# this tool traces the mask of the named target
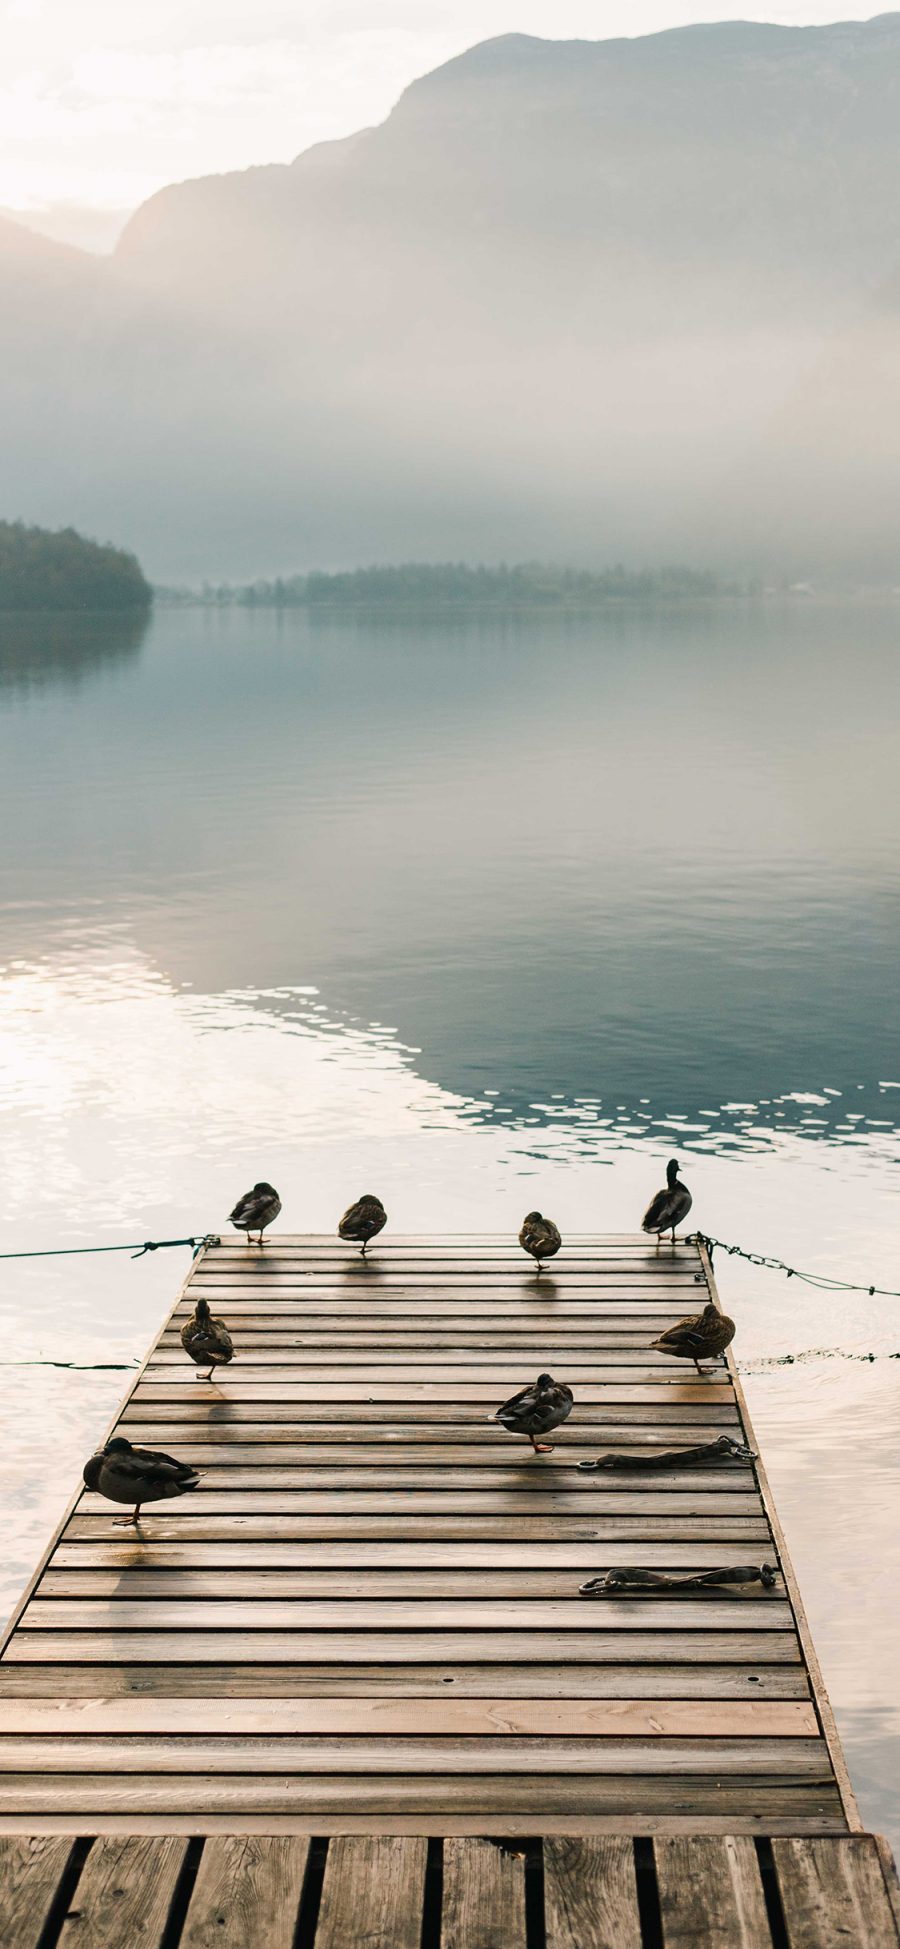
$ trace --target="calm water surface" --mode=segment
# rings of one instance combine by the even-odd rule
[[[145,1238],[220,1227],[237,1193],[259,1175],[279,1184],[290,1229],[331,1228],[344,1204],[369,1185],[383,1195],[397,1229],[513,1229],[533,1204],[552,1211],[564,1229],[632,1229],[668,1155],[679,1153],[703,1228],[805,1266],[897,1288],[900,900],[897,787],[900,758],[900,609],[812,604],[620,609],[598,616],[413,619],[161,611],[146,630],[64,619],[0,620],[0,961],[0,1129],[4,1169],[0,1250]],[[900,1633],[896,1622],[900,1301],[819,1292],[722,1259],[719,1285],[740,1320],[737,1350],[867,1823],[899,1834]],[[4,1265],[0,1295],[6,1466],[0,1496],[1,1600],[11,1606],[98,1435],[170,1300],[186,1254],[123,1258]],[[878,1357],[775,1364],[781,1355],[818,1349]]]

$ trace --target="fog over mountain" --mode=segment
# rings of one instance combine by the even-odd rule
[[[900,534],[893,505],[900,482],[900,316],[890,281],[900,266],[900,14],[805,29],[737,23],[687,28],[636,40],[565,43],[513,35],[478,46],[410,87],[383,126],[310,150],[292,163],[176,185],[154,196],[130,221],[112,259],[99,260],[0,222],[0,389],[4,426],[0,512],[121,539],[158,579],[250,574],[379,560],[552,556],[586,562],[684,560],[801,572],[823,563],[900,577]]]

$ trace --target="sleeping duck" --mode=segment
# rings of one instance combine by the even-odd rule
[[[271,1184],[262,1181],[255,1184],[251,1190],[240,1198],[230,1214],[230,1222],[237,1229],[243,1229],[251,1243],[250,1235],[255,1229],[259,1231],[258,1245],[263,1246],[263,1230],[276,1219],[281,1210],[281,1201],[277,1192]]]
[[[117,1503],[134,1505],[132,1516],[114,1521],[127,1525],[139,1523],[141,1504],[180,1496],[198,1486],[200,1478],[194,1468],[162,1452],[133,1447],[125,1438],[118,1436],[107,1442],[104,1449],[92,1456],[84,1466],[83,1479],[86,1487]]]
[[[560,1231],[553,1221],[545,1217],[538,1211],[531,1211],[525,1218],[518,1236],[520,1245],[536,1260],[538,1274],[540,1273],[542,1260],[552,1257],[559,1251],[562,1242]]]
[[[180,1338],[185,1350],[198,1367],[208,1365],[210,1370],[204,1377],[211,1380],[215,1366],[229,1363],[234,1356],[232,1339],[223,1320],[211,1316],[208,1302],[203,1298],[198,1298],[194,1313],[182,1326]]]
[[[642,1230],[646,1233],[657,1233],[657,1244],[662,1234],[671,1228],[672,1240],[674,1245],[676,1227],[682,1223],[692,1207],[692,1196],[686,1185],[678,1179],[679,1163],[673,1158],[667,1165],[667,1183],[665,1189],[659,1190],[652,1200],[642,1220]]]
[[[736,1329],[734,1321],[722,1313],[711,1300],[700,1315],[687,1317],[666,1330],[650,1344],[653,1348],[678,1358],[693,1359],[699,1373],[706,1371],[700,1367],[700,1359],[717,1357],[722,1354],[734,1338]]]
[[[386,1226],[387,1216],[384,1206],[378,1198],[371,1194],[365,1194],[349,1207],[339,1222],[338,1233],[342,1240],[361,1243],[361,1255],[365,1256],[367,1243]]]
[[[526,1435],[530,1439],[534,1453],[551,1453],[553,1444],[538,1442],[537,1437],[550,1432],[567,1418],[573,1408],[573,1392],[567,1385],[555,1383],[549,1373],[542,1373],[534,1384],[525,1388],[513,1396],[498,1410],[493,1418],[506,1428],[508,1432]]]

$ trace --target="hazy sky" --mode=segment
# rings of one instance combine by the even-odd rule
[[[556,38],[643,34],[694,20],[734,17],[800,23],[870,16],[871,5],[850,4],[728,7],[690,0],[0,0],[0,205],[27,212],[52,203],[131,208],[165,182],[265,161],[287,161],[310,144],[383,119],[407,82],[480,39],[515,30]]]

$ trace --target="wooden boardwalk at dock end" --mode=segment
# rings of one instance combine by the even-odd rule
[[[377,1239],[368,1261],[331,1238],[274,1235],[262,1250],[232,1241],[204,1249],[114,1424],[135,1443],[167,1449],[202,1470],[200,1489],[171,1504],[146,1506],[139,1534],[116,1527],[114,1507],[81,1490],[21,1606],[0,1656],[0,1829],[23,1853],[44,1847],[48,1904],[73,1868],[67,1835],[98,1837],[76,1869],[81,1881],[112,1872],[110,1848],[157,1846],[158,1885],[175,1889],[196,1835],[188,1916],[223,1899],[235,1847],[267,1835],[266,1875],[302,1899],[310,1835],[331,1836],[320,1879],[317,1944],[342,1941],[334,1850],[369,1883],[379,1861],[424,1892],[429,1836],[444,1842],[436,1909],[449,1903],[445,1942],[466,1945],[471,1890],[486,1877],[509,1918],[522,1918],[530,1836],[544,1837],[538,1875],[552,1940],[567,1945],[565,1879],[616,1857],[633,1910],[642,1870],[632,1837],[657,1837],[651,1866],[663,1921],[677,1895],[678,1836],[701,1836],[768,1929],[775,1876],[785,1899],[829,1836],[864,1841],[803,1614],[761,1466],[587,1473],[577,1465],[607,1451],[634,1456],[732,1435],[756,1446],[732,1363],[719,1360],[710,1379],[650,1348],[655,1334],[714,1294],[708,1262],[692,1241],[656,1249],[643,1238],[574,1238],[539,1278],[515,1245],[498,1239]],[[686,1571],[771,1562],[777,1583],[680,1596],[580,1598],[578,1584],[614,1565]],[[544,1368],[574,1387],[576,1408],[543,1457],[490,1421],[495,1407]],[[238,1357],[209,1384],[199,1378],[180,1347],[179,1328],[201,1294],[231,1327]],[[509,1858],[476,1836],[526,1837]],[[782,1851],[759,1864],[754,1836]]]

